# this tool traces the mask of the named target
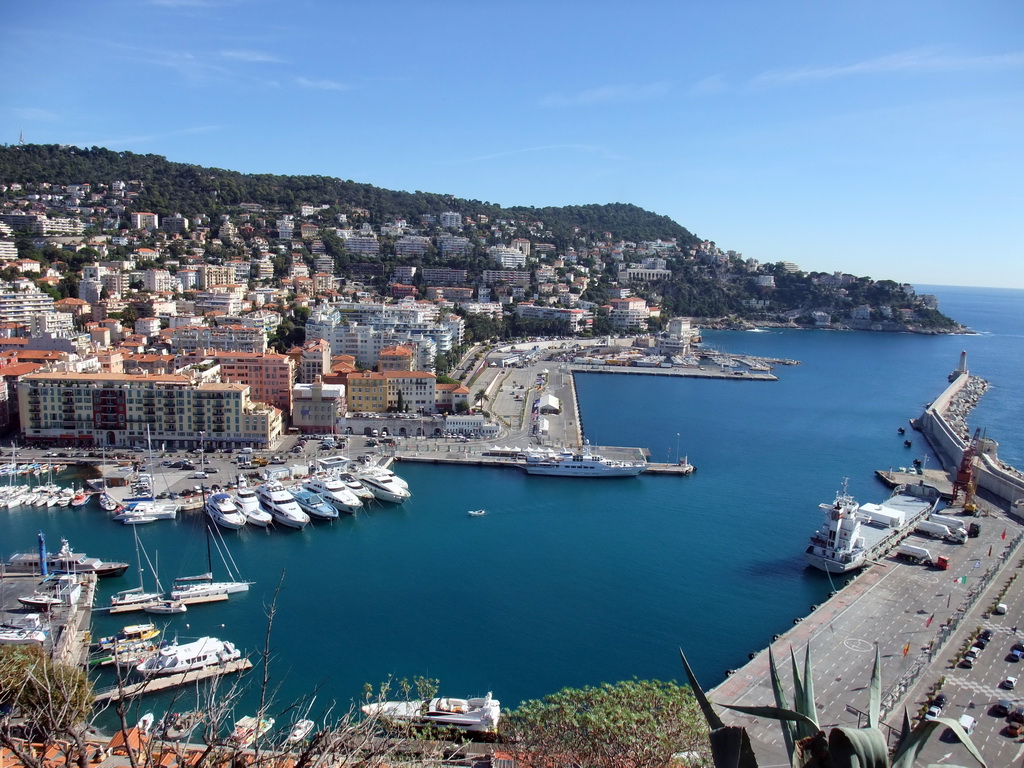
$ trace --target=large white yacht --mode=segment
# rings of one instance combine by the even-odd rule
[[[272,516],[261,507],[256,491],[248,486],[243,477],[240,481],[233,500],[236,506],[245,517],[248,524],[266,528],[273,520]]]
[[[224,528],[237,531],[246,525],[246,516],[238,508],[229,494],[218,492],[210,495],[207,499],[205,505],[206,514],[217,524]]]
[[[302,486],[306,489],[312,491],[340,511],[350,513],[354,513],[363,506],[363,502],[346,483],[336,476],[316,476],[306,481]]]
[[[296,529],[302,529],[309,523],[310,518],[299,506],[289,491],[279,482],[275,480],[271,480],[258,486],[257,493],[260,502],[264,509],[271,514],[275,522]]]
[[[363,705],[362,710],[367,715],[400,724],[445,729],[449,728],[476,733],[496,733],[500,716],[500,703],[488,693],[486,697],[465,699],[438,697],[427,700],[391,701]]]
[[[557,453],[531,452],[526,454],[526,461],[518,465],[528,474],[568,477],[634,477],[645,471],[649,467],[646,461],[630,461],[609,459],[599,455],[591,453],[587,445],[582,453],[565,452]]]
[[[144,677],[151,677],[186,672],[236,660],[241,657],[241,653],[233,644],[211,637],[203,637],[193,642],[181,644],[176,643],[160,649],[158,653],[134,668]]]
[[[355,475],[373,494],[378,500],[399,504],[412,496],[405,484],[403,480],[401,484],[397,480],[397,475],[383,468],[374,466],[367,466],[356,471]]]

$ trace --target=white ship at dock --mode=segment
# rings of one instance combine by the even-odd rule
[[[912,531],[915,524],[936,509],[941,497],[935,488],[921,484],[897,487],[890,498],[880,504],[868,503],[861,505],[848,492],[845,485],[837,494],[834,503],[819,505],[826,514],[821,526],[811,537],[805,556],[809,565],[831,573],[844,573],[864,567]]]

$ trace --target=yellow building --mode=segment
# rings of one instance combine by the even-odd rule
[[[386,374],[367,371],[350,374],[346,382],[347,409],[352,412],[367,412],[382,413],[387,411],[389,404],[389,381]]]

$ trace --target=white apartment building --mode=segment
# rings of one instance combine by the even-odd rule
[[[54,300],[47,294],[37,291],[13,291],[7,290],[0,293],[0,323],[14,322],[28,324],[34,315],[54,312]]]
[[[173,291],[176,282],[169,271],[158,269],[144,270],[143,277],[143,286],[147,291],[156,292],[169,292]]]

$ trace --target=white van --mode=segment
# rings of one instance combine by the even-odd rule
[[[244,454],[252,454],[253,452],[253,448],[248,446],[240,449],[239,453]]]
[[[959,721],[959,724],[969,736],[973,733],[976,723],[975,718],[965,714],[960,716]]]
[[[1003,615],[1007,613],[1008,608],[1005,603],[998,603],[993,612],[993,613],[997,615]]]

